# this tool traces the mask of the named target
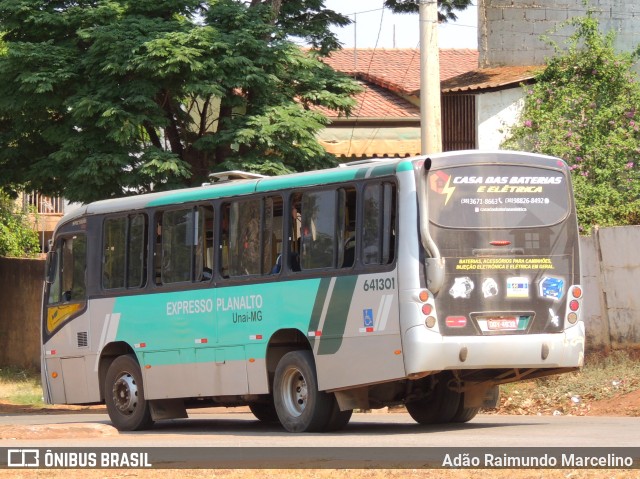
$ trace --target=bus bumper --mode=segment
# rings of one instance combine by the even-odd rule
[[[550,369],[582,367],[584,360],[585,334],[584,322],[580,321],[575,325],[561,333],[547,334],[533,334],[489,336],[443,336],[429,331],[423,326],[415,326],[406,331],[403,345],[406,372],[408,377],[421,375],[426,372],[445,370],[467,369],[501,369],[524,368]]]

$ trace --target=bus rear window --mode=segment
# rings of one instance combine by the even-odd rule
[[[493,165],[481,164],[439,169],[430,171],[428,176],[429,208],[430,221],[439,226],[451,228],[508,228],[549,226],[562,221],[568,213],[570,192],[566,177],[561,171],[549,169],[508,165]]]

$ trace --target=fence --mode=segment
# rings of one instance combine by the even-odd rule
[[[17,259],[0,257],[0,367],[10,366],[17,366],[23,368],[40,368],[40,312],[43,281],[45,266],[45,261],[41,259]]]

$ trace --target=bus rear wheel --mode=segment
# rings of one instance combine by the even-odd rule
[[[310,351],[293,351],[284,355],[279,362],[275,372],[273,392],[275,408],[280,422],[285,429],[290,432],[316,432],[325,430],[331,421],[334,410],[335,397],[324,392],[318,390],[317,378],[313,356]]]
[[[142,376],[138,362],[133,355],[124,355],[118,357],[112,362],[107,371],[104,384],[105,400],[109,416],[114,426],[120,431],[130,431],[146,429],[153,424],[148,401],[145,400],[144,395]]]
[[[464,394],[460,400],[460,404],[458,410],[454,416],[451,420],[451,422],[458,423],[465,423],[473,419],[478,413],[480,409],[479,407],[464,407]]]
[[[462,399],[462,394],[448,388],[448,382],[451,377],[449,373],[442,373],[438,378],[437,382],[430,394],[420,399],[406,403],[406,409],[414,420],[420,424],[438,424],[447,423],[453,421],[460,409],[460,402]]]

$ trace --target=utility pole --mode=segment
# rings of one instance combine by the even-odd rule
[[[420,0],[419,5],[420,39],[420,107],[421,129],[421,153],[426,154],[442,152],[441,119],[440,80],[438,34],[438,17],[437,0]]]

